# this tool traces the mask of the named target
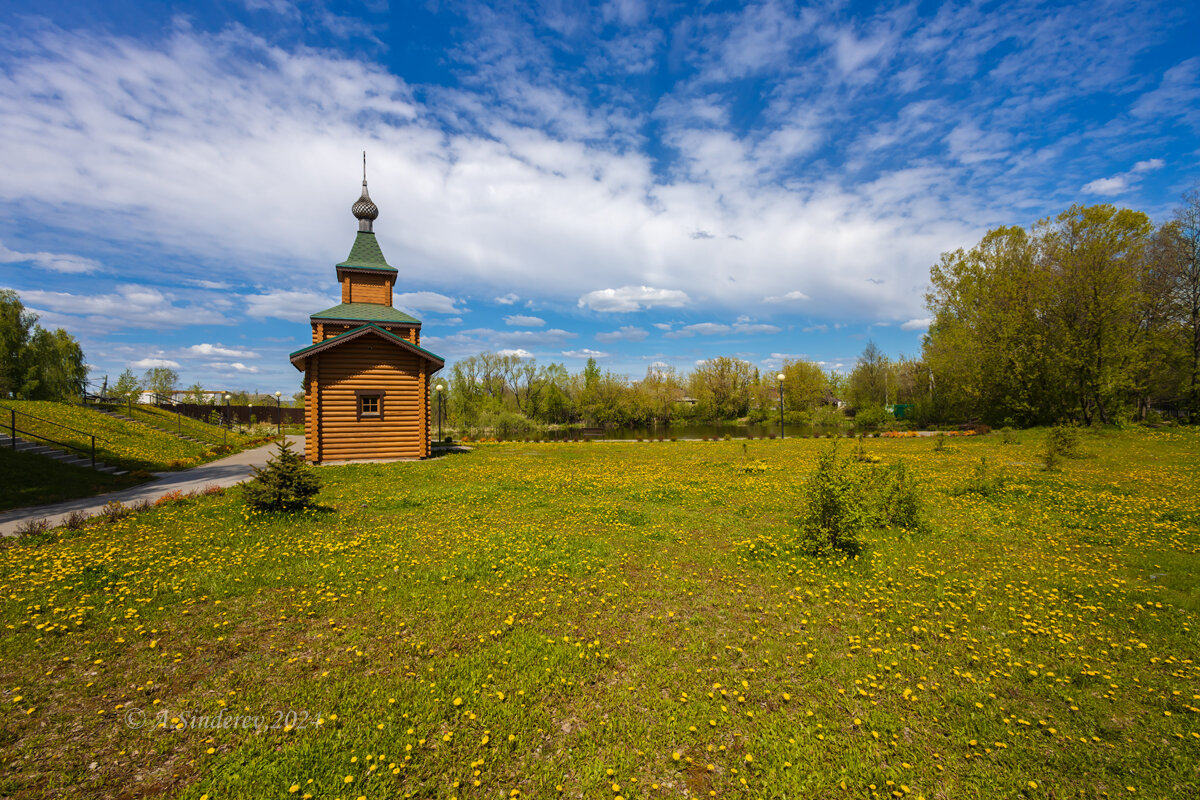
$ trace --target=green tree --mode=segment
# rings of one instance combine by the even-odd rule
[[[925,298],[934,316],[923,345],[923,359],[932,374],[929,395],[936,395],[945,415],[954,418],[981,417],[995,423],[1029,424],[1055,418],[1061,413],[1060,390],[1050,358],[1045,321],[1052,303],[1050,275],[1046,262],[1038,257],[1039,243],[1021,228],[1009,227],[989,231],[975,248],[945,254],[931,272],[931,291]]]
[[[1174,213],[1178,239],[1178,257],[1173,263],[1169,281],[1172,304],[1181,327],[1186,355],[1186,395],[1189,419],[1192,423],[1200,422],[1200,190],[1193,189],[1183,196],[1184,204]]]
[[[245,484],[243,491],[247,505],[255,509],[273,511],[285,511],[296,510],[309,506],[320,489],[320,480],[315,470],[308,466],[301,455],[292,450],[291,442],[281,438],[278,445],[278,452],[261,468],[252,468],[253,478]]]
[[[84,354],[78,342],[61,328],[51,332],[37,326],[22,356],[26,372],[19,394],[24,399],[61,401],[76,398],[82,394],[87,378],[87,368],[84,362]]]
[[[6,397],[17,395],[25,377],[25,351],[35,327],[37,316],[26,309],[15,291],[0,288],[0,396]]]
[[[84,355],[79,343],[62,328],[49,332],[36,324],[37,316],[25,308],[16,292],[9,290],[0,290],[0,396],[37,400],[68,400],[81,394],[86,383],[87,371]]]
[[[163,366],[148,369],[143,378],[142,385],[145,389],[156,394],[169,395],[176,388],[179,378],[178,374],[174,369]]]
[[[1039,224],[1043,253],[1051,273],[1050,327],[1055,346],[1054,352],[1061,365],[1068,387],[1081,418],[1088,424],[1097,416],[1101,422],[1111,422],[1136,389],[1135,368],[1147,342],[1138,322],[1146,245],[1153,228],[1146,214],[1106,205],[1087,207],[1075,205],[1055,218]]]
[[[636,389],[642,414],[647,423],[656,424],[669,422],[675,415],[677,402],[684,394],[683,384],[675,368],[662,364],[654,364],[647,368],[646,376],[638,383]]]
[[[824,402],[830,391],[828,377],[822,368],[814,362],[803,360],[784,360],[781,371],[784,375],[783,387],[785,408],[794,411],[809,411]],[[773,373],[769,380],[776,381]]]
[[[873,341],[869,340],[848,379],[849,401],[854,408],[885,405],[889,397],[890,362]]]
[[[126,401],[140,392],[140,385],[137,378],[133,372],[128,368],[120,374],[117,382],[109,393]]]
[[[756,383],[754,367],[742,360],[725,356],[719,356],[699,363],[688,378],[689,392],[697,401],[696,412],[702,418],[713,420],[730,420],[745,416],[749,411],[752,386]]]

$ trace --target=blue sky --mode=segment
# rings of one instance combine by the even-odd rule
[[[870,337],[891,355],[919,353],[928,269],[942,251],[973,244],[989,226],[1030,223],[1077,203],[1112,202],[1167,219],[1180,194],[1200,182],[1200,11],[1183,3],[925,3],[804,6],[781,2],[428,3],[156,2],[29,3],[0,0],[0,287],[16,289],[47,326],[64,326],[81,340],[96,376],[162,364],[176,366],[186,384],[292,393],[300,382],[285,356],[308,338],[307,315],[339,301],[334,269],[352,244],[363,148],[384,252],[399,272],[397,304],[424,320],[423,343],[451,360],[485,350],[511,350],[578,369],[590,354],[608,369],[639,378],[653,362],[688,368],[712,355],[738,355],[767,370],[794,356],[848,368]]]

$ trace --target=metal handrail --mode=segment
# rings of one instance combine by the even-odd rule
[[[8,406],[0,405],[0,408],[9,410],[13,415],[17,414],[21,414],[27,417],[86,436],[91,436],[103,442],[108,442],[108,440],[85,431],[78,430],[37,416],[24,411],[21,411]]]
[[[15,451],[17,447],[17,433],[64,447],[85,454],[90,454],[92,468],[95,469],[96,464],[95,445],[97,436],[90,434],[83,434],[90,437],[90,452],[82,448],[65,442],[61,442],[27,431],[21,430],[16,427],[16,410],[6,406],[10,411],[10,447]],[[75,430],[64,426],[59,426],[71,430]],[[84,432],[74,431],[80,433]]]

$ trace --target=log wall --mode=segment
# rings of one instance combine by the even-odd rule
[[[376,303],[390,306],[392,302],[392,287],[394,278],[382,275],[371,275],[360,273],[347,272],[341,277],[342,303]]]
[[[372,458],[423,457],[429,456],[428,404],[425,390],[427,362],[373,335],[367,335],[309,358],[309,374],[314,390],[308,398],[311,422],[306,431],[314,443],[308,460],[317,461]],[[356,390],[376,390],[384,391],[382,419],[359,418]]]

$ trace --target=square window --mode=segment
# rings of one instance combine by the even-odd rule
[[[364,395],[360,397],[360,414],[365,415],[379,415],[380,411],[379,404],[380,398],[376,395]]]

